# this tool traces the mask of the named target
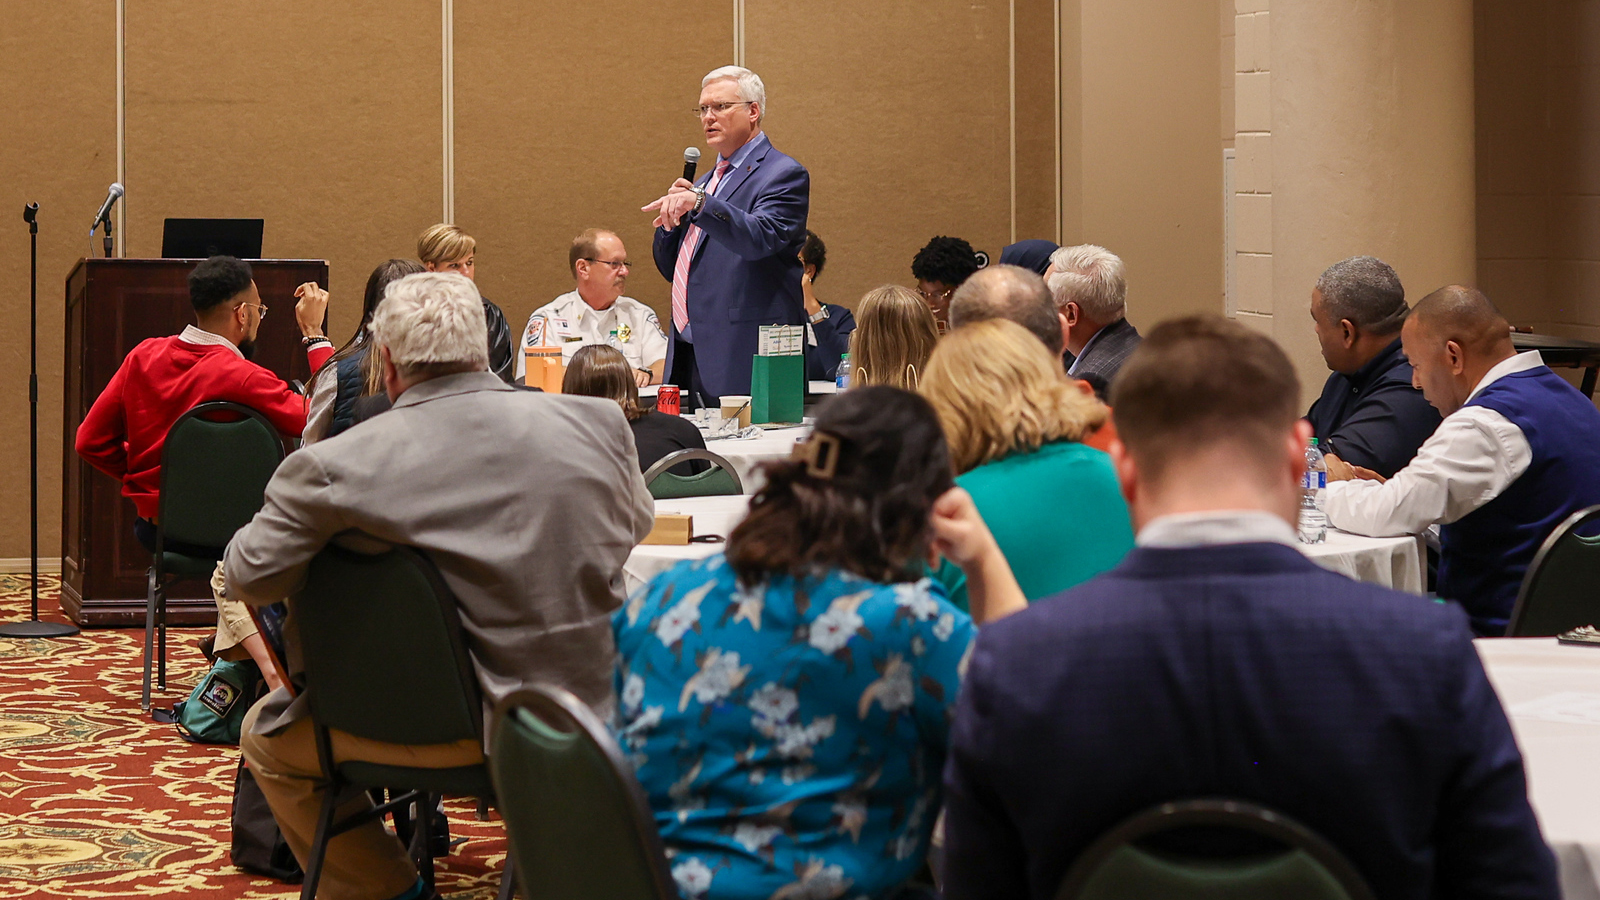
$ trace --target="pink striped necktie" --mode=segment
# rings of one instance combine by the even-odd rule
[[[703,233],[699,227],[691,224],[682,242],[674,270],[671,293],[671,303],[672,319],[675,329],[681,334],[689,325],[687,306],[687,280],[691,263]],[[729,160],[723,160],[718,165],[705,190],[708,196],[714,195],[717,188],[729,165]]]

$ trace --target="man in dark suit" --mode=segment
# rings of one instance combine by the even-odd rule
[[[1068,373],[1078,378],[1099,381],[1109,386],[1126,360],[1142,339],[1139,332],[1126,318],[1126,281],[1124,263],[1119,257],[1099,245],[1086,244],[1061,248],[1052,254],[1045,279],[1068,329],[1066,343]]]
[[[1381,898],[1559,896],[1555,865],[1528,802],[1522,759],[1459,608],[1349,580],[1310,563],[1295,545],[1295,522],[1309,426],[1297,418],[1299,389],[1290,360],[1271,340],[1218,317],[1192,317],[1158,326],[1129,360],[1112,391],[1119,441],[1111,451],[1138,530],[1138,546],[1117,569],[984,628],[975,644],[962,688],[946,772],[946,897],[1050,898],[1073,862],[1092,841],[1124,819],[1163,802],[1213,796],[1249,800],[1301,821],[1340,849]]]
[[[666,363],[667,382],[682,388],[691,407],[699,397],[714,405],[718,396],[748,394],[760,325],[804,323],[799,251],[804,241],[809,202],[809,175],[803,166],[773,147],[760,127],[767,107],[763,82],[754,72],[730,65],[713,71],[704,78],[697,111],[708,145],[717,152],[716,164],[695,183],[679,178],[665,195],[643,208],[658,212],[652,253],[659,272],[672,283],[671,331]]]
[[[1400,332],[1409,312],[1401,282],[1391,267],[1372,256],[1345,259],[1324,270],[1312,292],[1310,309],[1323,358],[1331,371],[1321,395],[1306,414],[1324,452],[1388,478],[1408,465],[1440,423],[1441,417],[1412,382],[1412,368],[1402,350]]]

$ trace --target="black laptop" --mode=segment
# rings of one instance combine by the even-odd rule
[[[199,218],[189,219],[167,218],[164,223],[162,257],[172,259],[200,259],[218,255],[225,255],[243,259],[261,259],[264,219],[251,219]]]

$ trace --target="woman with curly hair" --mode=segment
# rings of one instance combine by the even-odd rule
[[[1034,335],[1010,320],[994,319],[961,326],[942,339],[930,358],[921,390],[939,415],[951,452],[957,483],[971,494],[1029,601],[1054,595],[1115,566],[1134,545],[1129,512],[1109,456],[1082,441],[1107,421],[1109,409],[1063,372],[1060,364]],[[939,575],[959,605],[963,576],[954,566],[945,565]]]
[[[975,626],[1026,606],[1002,557],[964,492],[954,488],[939,420],[925,399],[887,386],[840,393],[822,406],[812,436],[789,461],[766,464],[767,480],[721,555],[677,564],[638,592],[613,617],[618,655],[619,736],[651,805],[680,895],[697,900],[766,900],[773,897],[894,897],[921,869],[941,801],[941,775],[960,674]],[[953,607],[923,570],[931,549],[969,566],[972,616]]]
[[[936,236],[917,252],[911,263],[912,273],[917,280],[917,292],[926,303],[933,314],[940,334],[948,330],[948,309],[953,292],[971,275],[988,264],[988,255],[974,249],[967,241],[957,237]]]

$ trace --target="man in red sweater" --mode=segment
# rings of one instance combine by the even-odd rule
[[[167,431],[186,411],[206,401],[233,401],[259,411],[284,435],[299,436],[305,424],[305,400],[273,372],[249,360],[262,318],[266,313],[248,264],[234,257],[216,256],[199,263],[187,279],[197,322],[175,336],[147,339],[131,351],[78,428],[75,445],[78,454],[96,468],[121,481],[124,493],[136,506],[135,537],[154,553],[162,452]],[[306,283],[297,288],[295,313],[313,372],[334,352],[321,327],[329,296],[316,283]],[[256,655],[250,641],[255,631],[245,612],[236,640]],[[219,556],[222,548],[188,548],[168,543],[167,549],[190,555]],[[224,635],[218,642],[218,653],[235,643]],[[229,609],[222,609],[225,633]]]

